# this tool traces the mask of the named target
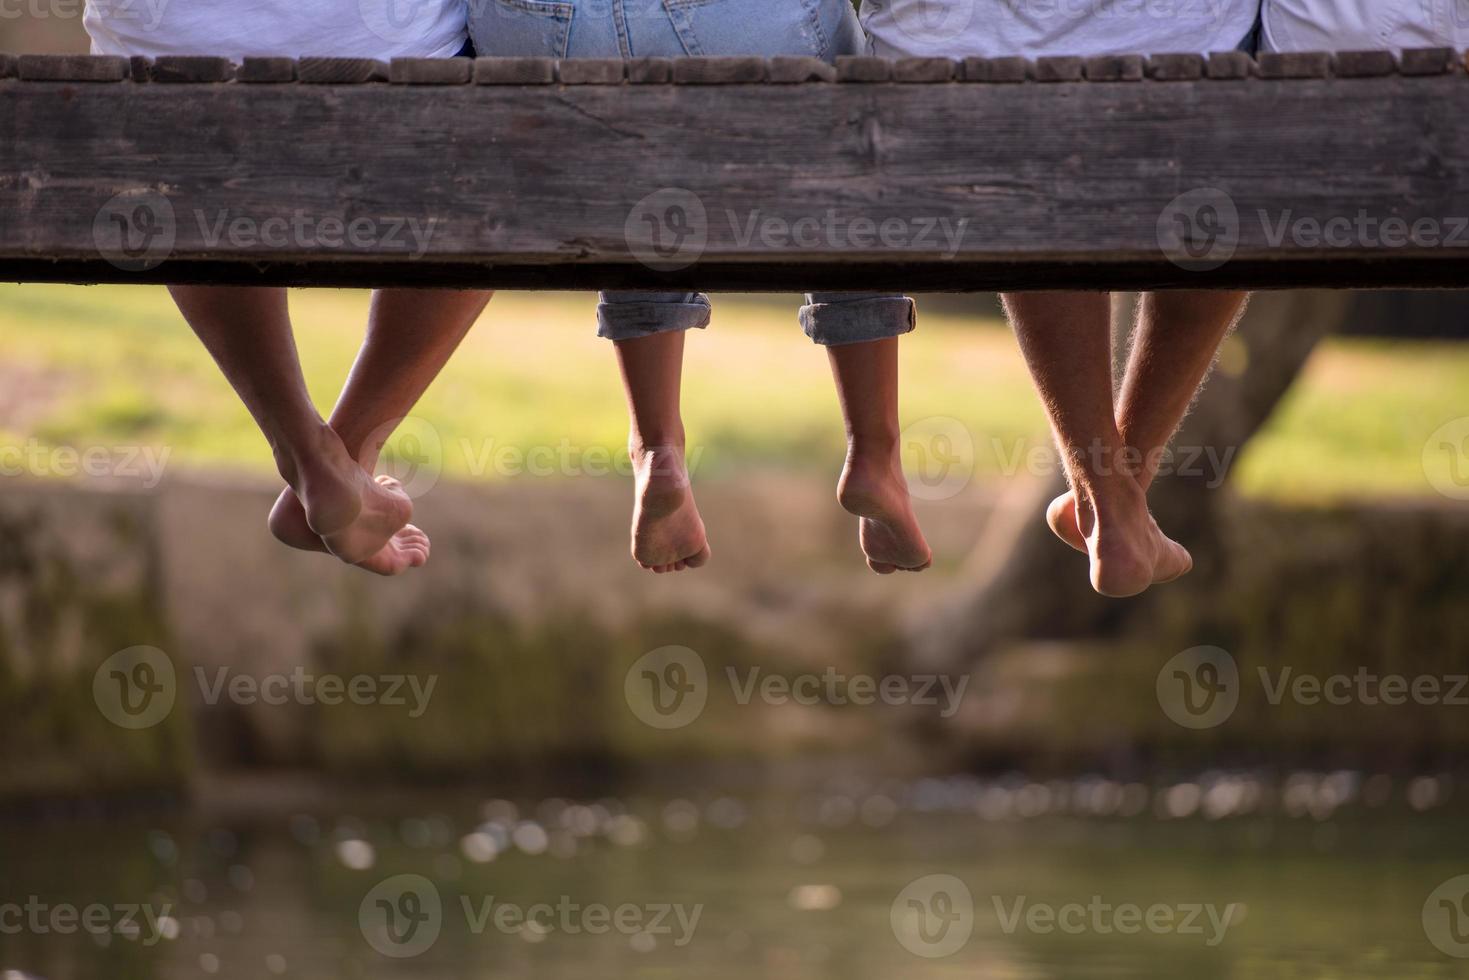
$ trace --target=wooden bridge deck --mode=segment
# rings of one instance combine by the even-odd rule
[[[1469,77],[1457,52],[1437,50],[1324,54],[1017,59],[843,59],[835,69],[810,59],[729,58],[621,61],[287,59],[0,57],[0,280],[491,286],[508,288],[903,289],[1466,286],[1469,273]]]

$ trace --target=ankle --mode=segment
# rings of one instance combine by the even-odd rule
[[[332,464],[345,454],[342,439],[324,422],[317,422],[287,437],[276,436],[269,439],[278,471],[287,484],[299,492],[302,483],[312,476],[334,468]]]
[[[681,456],[685,449],[686,442],[684,429],[680,427],[644,432],[634,431],[629,435],[628,452],[634,459],[671,452],[675,452]]]

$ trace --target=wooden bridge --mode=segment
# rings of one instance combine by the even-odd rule
[[[1469,79],[1459,53],[1438,50],[1301,54],[965,60],[844,58],[834,67],[806,58],[639,59],[634,61],[261,59],[0,56],[0,276],[3,280],[595,288],[994,290],[1070,287],[1463,287],[1469,265]]]

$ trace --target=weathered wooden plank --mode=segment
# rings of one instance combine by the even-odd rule
[[[895,82],[911,84],[950,82],[955,76],[957,64],[951,59],[931,57],[902,58],[894,62],[891,76]]]
[[[852,83],[873,83],[890,81],[892,76],[892,63],[889,59],[865,56],[839,56],[836,60],[837,77],[839,82]]]
[[[673,59],[664,57],[641,57],[630,60],[627,65],[627,74],[629,82],[636,84],[666,84],[672,82],[673,72]]]
[[[768,76],[767,60],[762,57],[679,57],[673,61],[673,82],[680,85],[699,84],[752,84],[764,82]]]
[[[1260,54],[1257,62],[1260,78],[1273,80],[1323,78],[1330,77],[1332,58],[1328,52],[1269,52]]]
[[[965,80],[1007,84],[1022,83],[1034,77],[1034,65],[1026,58],[1014,56],[987,59],[979,58],[965,58]]]
[[[474,82],[480,85],[550,85],[556,81],[556,64],[554,59],[535,57],[476,58],[474,69]]]
[[[276,84],[295,82],[297,75],[297,65],[294,59],[283,57],[260,57],[252,56],[243,58],[236,72],[235,81],[243,83]]]
[[[1453,71],[1458,65],[1457,53],[1451,48],[1415,48],[1405,50],[1401,53],[1400,71],[1403,75],[1414,76],[1423,76],[1443,74]]]
[[[1073,56],[1048,56],[1035,59],[1034,75],[1035,81],[1048,83],[1061,82],[1074,82],[1083,80],[1085,68],[1085,59]]]
[[[15,77],[16,73],[16,60],[13,55],[6,53],[0,53],[0,79],[11,78]]]
[[[130,64],[128,58],[113,56],[33,55],[24,54],[19,56],[17,63],[17,76],[24,81],[114,82],[125,80],[130,77]]]
[[[564,59],[556,62],[557,80],[566,85],[619,85],[624,81],[626,62],[621,59]]]
[[[580,288],[902,289],[1463,286],[1469,263],[1469,136],[1469,77],[1457,73],[1423,77],[1332,78],[1239,85],[1206,80],[1124,85],[1011,85],[450,86],[134,85],[0,84],[0,278],[75,281],[469,285]]]
[[[1099,82],[1138,81],[1144,78],[1145,60],[1141,55],[1108,55],[1087,58],[1084,65],[1084,72],[1086,80]]]
[[[394,58],[389,65],[389,81],[394,84],[419,85],[458,85],[467,84],[471,81],[473,66],[468,58]]]
[[[1388,76],[1397,72],[1397,60],[1393,52],[1382,50],[1336,52],[1333,59],[1333,71],[1336,76],[1344,78],[1367,78]]]
[[[378,60],[361,58],[329,57],[313,57],[300,58],[297,64],[298,81],[308,84],[362,84],[374,82],[384,82],[388,80],[388,64]]]
[[[199,56],[161,56],[153,61],[148,71],[148,80],[158,83],[218,83],[231,80],[235,73],[235,66],[228,58]]]
[[[1205,61],[1201,55],[1190,53],[1163,53],[1151,56],[1148,60],[1147,71],[1149,77],[1157,81],[1195,81],[1205,76]]]
[[[1235,51],[1210,53],[1207,65],[1207,77],[1212,80],[1243,80],[1258,76],[1258,66],[1255,60],[1247,53]]]
[[[837,73],[835,67],[818,58],[803,56],[775,56],[769,60],[769,81],[778,84],[796,84],[808,82],[833,82],[837,80]]]

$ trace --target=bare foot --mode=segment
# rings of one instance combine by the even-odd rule
[[[895,457],[891,454],[864,455],[850,450],[838,487],[838,500],[842,507],[859,518],[859,542],[871,569],[879,574],[890,574],[896,571],[921,571],[931,566],[931,552],[913,512],[907,486]]]
[[[309,451],[291,459],[277,459],[281,474],[300,498],[307,526],[320,537],[327,550],[344,562],[355,564],[375,556],[412,517],[412,503],[396,481],[386,476],[375,479],[353,459],[337,434],[324,423]]]
[[[398,575],[410,568],[424,566],[430,555],[430,540],[422,530],[411,524],[407,524],[393,535],[379,551],[365,560],[357,562],[356,566],[380,575],[389,576]],[[294,491],[287,487],[281,493],[271,511],[268,524],[273,535],[284,544],[300,550],[330,553],[322,540],[307,523],[304,509]]]
[[[1076,508],[1076,499],[1073,491],[1068,491],[1053,500],[1047,508],[1046,519],[1050,528],[1061,540],[1083,554],[1088,552],[1085,536],[1080,531]]]
[[[1105,491],[1097,493],[1078,510],[1078,531],[1083,535],[1091,561],[1091,581],[1094,589],[1104,596],[1120,598],[1138,595],[1152,585],[1173,581],[1190,571],[1194,563],[1187,550],[1164,535],[1148,511],[1145,492],[1129,476],[1105,483]]]
[[[704,566],[711,556],[704,525],[695,503],[681,448],[674,445],[650,448],[630,450],[636,477],[636,495],[632,529],[632,557],[642,568],[660,573]]]

